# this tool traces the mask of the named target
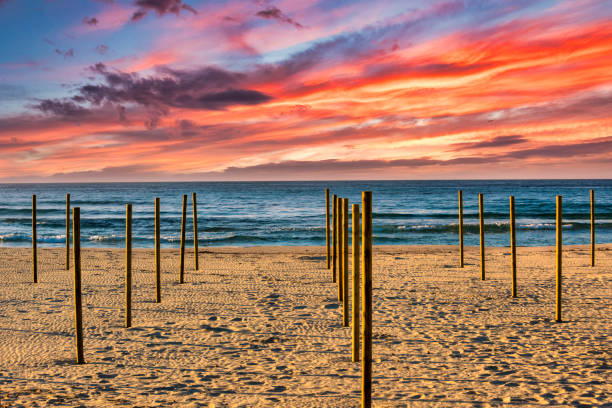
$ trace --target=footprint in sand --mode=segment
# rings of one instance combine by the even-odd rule
[[[211,331],[216,332],[229,332],[227,333],[233,332],[233,330],[228,328],[222,327],[216,327],[205,324],[201,324],[203,325],[200,325],[200,328]]]
[[[326,309],[337,309],[339,308],[339,304],[335,303],[336,304],[327,304],[323,306]]]
[[[471,339],[474,342],[482,343],[486,343],[490,342],[490,339],[485,335],[480,335]]]
[[[117,374],[97,373],[98,378],[103,379],[111,379],[117,377]]]
[[[155,338],[160,339],[167,339],[168,337],[163,335],[161,332],[154,332],[149,334],[145,334],[141,337]]]

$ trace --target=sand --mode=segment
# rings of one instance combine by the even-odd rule
[[[85,365],[75,365],[72,273],[63,269],[63,249],[39,249],[39,284],[31,284],[30,249],[0,248],[0,406],[165,407],[231,406],[334,407],[360,406],[360,364],[350,362],[350,329],[342,327],[336,287],[325,264],[322,247],[256,248],[204,248],[200,254],[201,271],[193,272],[193,254],[187,253],[186,283],[178,285],[178,250],[163,250],[162,304],[154,303],[154,258],[151,250],[134,250],[133,328],[123,329],[124,274],[122,249],[83,249],[83,284]],[[477,248],[466,248],[466,267],[459,270],[456,247],[376,247],[374,253],[373,390],[374,406],[612,406],[612,389],[610,371],[612,304],[612,245],[599,246],[597,267],[591,268],[588,247],[567,247],[564,256],[564,323],[554,323],[554,248],[518,248],[518,299],[510,299],[509,248],[487,249],[487,280],[481,282]]]

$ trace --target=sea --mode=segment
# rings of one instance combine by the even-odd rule
[[[458,189],[463,191],[465,245],[479,245],[478,194],[484,194],[485,240],[487,246],[509,246],[509,195],[515,196],[517,246],[538,246],[555,245],[556,195],[563,196],[563,244],[590,244],[590,189],[595,190],[596,224],[596,243],[612,243],[612,180],[592,180],[480,180],[251,182],[174,182],[30,184],[0,184],[0,247],[30,247],[32,234],[31,202],[33,193],[37,196],[37,242],[39,247],[57,247],[65,245],[65,194],[71,194],[71,207],[81,207],[81,247],[123,247],[125,243],[125,208],[127,203],[133,204],[133,246],[137,248],[154,248],[154,199],[159,196],[161,204],[161,247],[174,249],[180,245],[182,204],[183,194],[188,198],[186,237],[186,245],[193,245],[192,192],[197,193],[198,242],[200,247],[215,246],[325,245],[325,188],[353,203],[361,204],[361,191],[373,191],[373,245],[456,245],[458,241]]]

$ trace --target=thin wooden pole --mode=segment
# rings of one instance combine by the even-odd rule
[[[594,267],[595,265],[595,209],[595,202],[594,191],[592,188],[590,191],[590,206],[591,210],[590,214],[591,218],[591,266]]]
[[[70,269],[70,217],[70,194],[66,194],[66,239],[65,243],[66,249],[66,256],[65,269],[68,270]]]
[[[132,204],[126,204],[126,232],[125,273],[125,327],[127,328],[131,327],[131,311],[132,279]]]
[[[32,263],[33,283],[38,283],[37,256],[37,224],[36,195],[32,195]]]
[[[334,193],[332,203],[332,263],[332,282],[336,284],[336,275],[338,263],[337,246],[337,219],[338,215],[337,206],[337,202],[338,202],[336,193],[335,195]]]
[[[161,278],[160,255],[160,198],[156,197],[155,200],[155,271],[156,293],[155,299],[156,303],[161,303]]]
[[[481,271],[481,280],[485,280],[485,238],[485,234],[484,227],[485,229],[484,220],[483,197],[483,194],[479,194],[479,219],[480,241],[480,249]]]
[[[362,262],[362,296],[363,301],[362,310],[362,320],[363,324],[362,329],[362,365],[361,404],[362,408],[370,408],[372,403],[371,392],[372,394],[372,194],[369,190],[362,192],[362,250],[361,254]]]
[[[459,259],[459,264],[460,268],[464,268],[464,250],[463,227],[463,197],[462,190],[458,190],[459,206]]]
[[[517,297],[517,276],[516,253],[516,240],[515,217],[515,203],[514,196],[510,196],[510,224],[511,246],[511,271],[512,285],[511,289],[512,297],[515,298]]]
[[[195,271],[199,270],[198,237],[197,214],[197,204],[196,193],[194,192],[192,193],[193,215],[194,240],[194,261]]]
[[[343,198],[338,197],[338,218],[337,222],[338,230],[338,251],[337,249],[338,257],[338,278],[337,283],[338,295],[338,299],[341,303],[343,300],[343,275],[344,269],[343,262],[344,264],[343,247],[343,228],[342,224],[343,218]]]
[[[343,242],[343,267],[342,280],[343,316],[343,326],[348,328],[349,324],[349,289],[348,280],[349,274],[348,259],[349,237],[349,201],[347,197],[342,200],[343,204],[343,226],[342,230]]]
[[[184,283],[184,269],[185,247],[185,237],[186,217],[187,199],[187,195],[183,195],[182,206],[181,230],[180,258],[179,279],[179,284]]]
[[[556,198],[556,311],[555,318],[556,322],[562,322],[562,196],[558,195]]]
[[[331,269],[330,248],[330,220],[329,205],[330,207],[329,201],[330,197],[329,194],[330,192],[328,187],[325,190],[325,220],[326,242],[326,253],[327,269]]]
[[[80,208],[76,206],[73,210],[73,232],[74,284],[74,300],[75,322],[76,359],[77,364],[84,364],[83,339],[82,312],[81,279],[81,265],[80,242]]]
[[[359,362],[359,330],[360,326],[359,311],[360,307],[359,298],[360,300],[359,292],[360,250],[359,240],[360,236],[359,208],[359,204],[353,204],[352,207],[352,293],[353,297],[352,310],[352,362]]]

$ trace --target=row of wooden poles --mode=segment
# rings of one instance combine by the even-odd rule
[[[353,296],[352,309],[352,362],[360,361],[359,355],[360,325],[360,271],[361,273],[361,295],[362,301],[361,317],[362,327],[361,336],[362,340],[361,355],[362,378],[361,385],[361,401],[362,407],[371,407],[372,375],[372,191],[362,191],[362,202],[361,249],[360,245],[360,213],[359,204],[352,204],[352,292]],[[342,303],[342,323],[344,327],[349,327],[349,264],[348,260],[349,236],[349,200],[333,194],[331,221],[334,227],[330,228],[330,192],[327,188],[325,192],[326,202],[326,232],[327,266],[332,272],[331,278],[333,283],[337,283],[338,293],[338,298]]]
[[[343,212],[349,212],[345,208],[344,199],[338,199],[334,194],[333,199],[333,232],[330,242],[329,208],[329,189],[326,189],[326,240],[328,269],[333,267],[334,273],[333,278],[336,282],[336,261],[340,265],[347,260],[347,255],[342,254],[337,257],[337,235],[342,237],[348,227],[348,221],[344,220]],[[562,200],[562,196],[556,196],[556,288],[555,319],[558,323],[562,321]],[[511,265],[511,294],[512,298],[517,298],[517,272],[515,198],[510,195],[509,200],[510,228]],[[479,220],[480,260],[481,279],[485,280],[486,275],[485,268],[485,234],[484,211],[484,194],[478,194]],[[591,266],[595,267],[595,199],[594,190],[590,189],[590,198]],[[459,267],[464,268],[463,202],[463,193],[460,189],[458,193],[459,203]],[[343,291],[343,275],[339,274],[338,284],[339,298],[342,301]],[[353,204],[353,235],[355,235],[355,212],[358,211],[358,205]],[[343,305],[344,317],[343,322],[347,325],[348,316],[346,312],[347,305]],[[342,225],[338,224],[342,220]]]
[[[330,190],[325,188],[326,246],[326,254],[327,268],[332,270],[332,281],[338,285],[338,298],[342,303],[342,322],[345,327],[349,326],[348,284],[349,200],[333,194],[330,226]],[[361,291],[363,300],[362,313],[362,337],[363,345],[361,350],[362,374],[362,407],[371,407],[372,357],[372,219],[372,192],[362,192],[362,227],[361,270],[362,282]],[[359,204],[352,204],[352,254],[353,258],[352,283],[353,302],[352,307],[352,362],[359,362],[359,330],[360,326],[359,311],[359,272],[360,268],[359,233]],[[562,323],[562,196],[556,196],[556,285],[555,320]],[[510,233],[512,286],[511,293],[513,298],[517,297],[516,228],[515,223],[515,197],[510,195]],[[485,281],[484,196],[479,193],[479,226],[481,279]],[[464,268],[463,201],[463,192],[459,189],[459,267]],[[595,205],[594,192],[591,188],[590,193],[591,214],[591,266],[595,266]]]
[[[80,207],[73,207],[72,212],[72,225],[74,277],[74,300],[76,355],[78,364],[84,364],[82,309],[81,280],[80,222]],[[132,204],[126,204],[125,257],[125,327],[129,329],[132,325]],[[160,244],[160,199],[155,197],[155,303],[161,303],[161,267]],[[181,233],[179,272],[178,283],[184,283],[186,222],[187,210],[187,195],[183,195],[182,204]],[[36,195],[32,195],[32,250],[33,282],[38,283],[36,213]],[[199,270],[198,246],[197,207],[196,193],[192,193],[194,237],[194,256],[195,270]],[[66,270],[70,270],[70,194],[66,194],[66,251],[65,266]]]
[[[562,217],[562,196],[556,195],[556,274],[555,297],[555,322],[562,322]],[[517,298],[517,268],[515,208],[515,200],[514,196],[509,196],[510,234],[511,260],[511,297]],[[479,217],[480,261],[481,279],[485,280],[486,275],[485,266],[485,234],[484,211],[484,195],[479,193],[478,197]],[[460,269],[464,267],[463,217],[463,197],[462,190],[458,190],[459,204],[459,263]],[[591,252],[591,267],[595,267],[595,201],[594,190],[590,189],[590,196]]]

